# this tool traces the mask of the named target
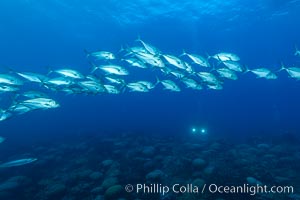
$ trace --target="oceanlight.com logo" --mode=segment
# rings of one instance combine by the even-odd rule
[[[193,194],[203,194],[206,192],[213,194],[248,194],[252,196],[259,194],[293,194],[294,190],[293,186],[272,186],[262,185],[256,184],[258,185],[253,185],[245,184],[237,186],[229,186],[213,184],[205,184],[199,187],[199,186],[191,184],[182,185],[180,184],[174,184],[170,186],[161,184],[138,184],[134,185],[128,184],[125,187],[125,191],[129,193],[134,192],[138,194],[158,194],[165,195],[169,193],[180,194],[188,193]]]
[[[293,194],[294,190],[293,186],[274,186],[260,185],[258,184],[254,185],[244,184],[240,186],[220,186],[215,184],[211,184],[208,186],[208,190],[210,193],[229,194],[248,194],[252,196],[258,194],[269,194],[267,193],[276,194]]]

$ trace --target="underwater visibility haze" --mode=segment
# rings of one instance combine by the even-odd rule
[[[300,159],[299,134],[300,92],[300,0],[231,0],[227,1],[215,0],[176,0],[99,1],[95,0],[80,1],[76,0],[5,0],[0,2],[0,149],[0,199],[74,200],[133,199],[300,199]],[[209,191],[202,192],[169,192],[165,194],[157,191],[138,190],[138,183],[152,186],[172,188],[174,184],[198,186],[202,188],[213,184],[235,186],[241,185],[292,186],[294,192],[263,192],[253,195],[248,192],[227,194]],[[126,190],[129,183],[132,191]]]

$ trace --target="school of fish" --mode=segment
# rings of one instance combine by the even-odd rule
[[[293,79],[300,80],[300,67],[286,67],[282,64],[281,68],[274,72],[267,68],[259,68],[251,69],[240,63],[240,57],[233,53],[221,52],[211,56],[205,56],[184,51],[181,55],[177,56],[163,53],[158,48],[140,39],[136,39],[136,46],[129,47],[121,49],[118,53],[114,53],[107,51],[97,51],[91,52],[84,50],[91,69],[89,74],[83,74],[77,70],[70,68],[51,68],[47,74],[10,70],[6,73],[0,73],[0,95],[3,96],[9,93],[13,95],[11,104],[5,108],[0,108],[0,122],[8,119],[14,116],[21,115],[36,110],[45,110],[59,107],[61,105],[57,101],[49,97],[47,90],[60,92],[67,94],[88,94],[92,95],[103,94],[118,94],[126,92],[149,92],[154,89],[159,87],[165,90],[176,92],[180,92],[184,88],[188,88],[194,90],[201,90],[206,89],[219,90],[223,89],[225,80],[237,80],[241,74],[251,73],[258,78],[271,79],[277,79],[279,71],[285,71]],[[137,79],[136,74],[141,74],[141,72],[147,72],[147,79]],[[40,88],[37,90],[28,90],[23,89],[33,84]],[[296,47],[295,56],[300,57],[300,52]]]
[[[233,53],[225,52],[221,52],[211,56],[205,56],[184,51],[178,56],[163,53],[158,48],[137,38],[138,45],[121,49],[118,53],[113,53],[109,51],[98,51],[90,52],[85,50],[86,56],[91,69],[89,74],[83,74],[77,70],[70,68],[61,68],[57,69],[51,68],[47,74],[42,74],[33,72],[15,71],[10,69],[7,73],[0,73],[0,97],[10,94],[13,98],[9,106],[4,108],[0,108],[0,122],[22,114],[37,110],[44,110],[57,108],[61,105],[49,96],[49,90],[68,94],[83,94],[87,95],[108,94],[118,94],[126,92],[149,92],[154,89],[159,87],[172,92],[180,92],[184,88],[195,90],[211,89],[212,90],[222,90],[225,80],[237,80],[239,76],[247,73],[251,73],[258,78],[273,80],[278,78],[278,73],[282,71],[286,72],[290,78],[300,80],[300,67],[287,67],[282,64],[280,68],[276,71],[272,71],[267,68],[258,68],[250,69],[240,62],[240,57]],[[38,158],[21,158],[23,159],[13,160],[0,164],[0,168],[19,166],[35,162]],[[137,79],[136,74],[140,74],[146,71],[147,79]],[[300,58],[300,50],[296,49],[294,55]],[[28,86],[33,86],[37,86],[38,90],[30,90]],[[0,144],[7,140],[0,136]]]

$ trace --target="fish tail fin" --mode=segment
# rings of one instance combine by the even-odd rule
[[[140,34],[139,36],[138,34],[137,39],[135,39],[135,42],[140,42],[144,47],[144,44],[143,39],[142,41]]]
[[[120,91],[122,93],[124,93],[126,89],[127,83],[126,85],[125,80],[122,84],[121,82]]]
[[[123,52],[124,50],[125,54],[124,56],[127,57],[125,56],[129,56],[135,53],[131,50],[129,45],[125,45],[127,46],[123,47]]]
[[[155,86],[159,84],[161,82],[159,78],[158,77],[157,75],[156,78],[156,83],[154,84]]]
[[[40,86],[45,87],[47,89],[52,90],[51,86],[48,84],[43,80],[41,80]]]
[[[279,72],[287,69],[282,61],[281,64],[280,69],[276,71],[278,73]]]
[[[295,54],[295,56],[300,55],[300,53],[297,45],[295,44],[294,46],[295,50],[294,56]]]
[[[42,86],[43,86],[48,89],[49,87],[46,85],[45,80],[46,82],[47,78],[44,79],[40,77],[37,77],[40,81],[39,85]]]
[[[22,94],[15,94],[12,96],[10,96],[11,105],[10,108],[17,105],[19,102],[18,101],[18,97],[22,96],[20,95]]]
[[[95,64],[93,62],[89,61],[89,63],[91,66],[91,73],[93,73],[98,69],[100,68]]]
[[[52,68],[50,66],[46,66],[47,71],[48,71],[46,75],[47,76],[48,76],[52,73],[54,72]]]
[[[126,89],[126,86],[122,86],[120,89],[120,91],[121,93],[125,93]]]
[[[196,71],[192,71],[190,74],[190,76],[193,76],[197,74],[197,72]]]
[[[180,76],[179,80],[184,80],[182,79],[188,78],[188,75],[185,75],[181,77]]]
[[[135,42],[143,42],[140,35],[138,33],[137,39],[135,39]]]
[[[245,74],[251,71],[246,64],[245,66],[244,64],[244,69],[243,74]]]
[[[211,59],[213,57],[207,53],[209,52],[204,53],[206,54],[207,58],[207,60]]]
[[[186,51],[184,50],[186,49],[183,49],[181,54],[178,56],[181,57],[187,55]]]
[[[218,70],[217,69],[214,63],[212,63],[211,66],[211,68],[210,72],[214,71]]]
[[[119,51],[119,53],[123,52],[126,54],[123,56],[127,56],[133,53],[131,50],[129,45],[127,44],[125,44],[125,46],[122,45]]]
[[[126,47],[125,49],[123,45],[121,45],[120,50],[119,48],[118,54],[124,52],[126,52]]]
[[[218,59],[217,62],[217,66],[219,66],[220,65],[224,63],[222,61]]]
[[[87,58],[88,57],[90,56],[90,52],[86,49],[84,49],[84,54],[85,52]]]

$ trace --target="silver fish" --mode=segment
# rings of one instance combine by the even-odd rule
[[[14,92],[19,90],[19,88],[14,86],[0,84],[0,92]]]
[[[168,72],[177,78],[180,79],[186,76],[185,73],[181,72],[182,71],[170,70],[172,71]]]
[[[296,67],[288,67],[288,68],[283,65],[282,65],[281,69],[279,71],[285,70],[289,75],[290,77],[295,79],[300,80],[300,68]]]
[[[158,82],[159,82],[163,85],[165,90],[168,90],[176,92],[180,92],[181,90],[176,84],[176,83],[171,80],[158,80]]]
[[[274,73],[272,72],[268,74],[265,78],[269,80],[273,79],[272,80],[279,78],[278,77],[275,73]]]
[[[12,115],[11,113],[5,110],[0,109],[0,122],[3,121],[4,121],[10,118]]]
[[[198,83],[198,82],[193,79],[185,77],[181,79],[181,82],[185,84],[187,88],[191,88],[197,90],[201,90],[203,89],[202,85]]]
[[[88,58],[89,57],[93,57],[98,60],[111,60],[116,59],[115,55],[113,53],[106,51],[102,51],[88,52],[86,49],[85,52]]]
[[[223,88],[224,87],[220,84],[211,84],[213,85],[210,84],[206,86],[209,88],[207,89],[218,90],[222,90]]]
[[[219,83],[219,81],[215,75],[211,73],[207,72],[198,72],[197,74],[203,81],[208,83],[209,84],[214,85],[218,85]]]
[[[185,62],[184,63],[186,67],[186,69],[185,69],[187,73],[191,74],[194,73],[194,69],[193,68],[189,63]]]
[[[122,59],[125,61],[129,64],[134,67],[143,68],[147,68],[147,66],[141,61],[135,58],[128,58],[126,59]]]
[[[63,77],[57,77],[55,78],[49,79],[44,82],[45,85],[63,86],[69,86],[69,85],[73,84],[73,81],[67,78]]]
[[[106,76],[105,79],[109,81],[110,83],[119,84],[124,84],[125,81],[122,79],[114,78]]]
[[[67,68],[63,69],[60,69],[52,71],[55,72],[65,77],[76,79],[81,79],[85,78],[81,73],[75,70],[71,69],[66,69]]]
[[[0,84],[14,85],[18,86],[23,85],[23,82],[19,79],[11,75],[5,74],[0,74]]]
[[[17,74],[28,81],[32,82],[41,83],[45,80],[47,79],[47,77],[41,74],[29,72],[16,72]]]
[[[84,93],[83,89],[79,85],[77,86],[73,85],[72,87],[63,88],[59,91],[65,92],[67,95],[74,94],[80,94]]]
[[[129,75],[129,72],[124,68],[118,65],[105,65],[101,66],[98,68],[109,74],[118,75],[124,76],[125,75]]]
[[[25,159],[20,159],[12,161],[11,161],[4,163],[0,164],[0,168],[5,168],[19,166],[25,165],[33,162],[37,161],[37,158],[23,158]]]
[[[247,70],[249,71],[256,75],[258,79],[259,78],[274,79],[275,79],[278,77],[268,69],[266,68],[258,68],[256,69]]]
[[[240,63],[236,62],[237,61],[228,60],[227,61],[223,61],[223,63],[228,69],[238,72],[242,72],[243,70],[243,68]]]
[[[225,61],[235,61],[235,62],[240,60],[239,56],[236,56],[238,55],[231,53],[224,52],[216,54],[213,56],[211,57],[213,58],[220,61],[224,62]]]
[[[184,51],[183,50],[183,54],[181,54],[181,56],[185,55],[191,59],[193,63],[194,63],[201,66],[206,67],[210,67],[210,65],[207,59],[199,55],[193,54],[189,54]]]
[[[95,93],[93,94],[97,93],[104,92],[107,90],[103,87],[103,85],[98,82],[96,82],[91,80],[87,80],[89,81],[84,81],[78,82],[78,85],[82,87],[86,92]]]
[[[169,64],[175,66],[177,68],[181,69],[185,69],[187,68],[184,62],[175,56],[171,55],[164,54],[166,55],[162,55],[162,56],[168,63]]]
[[[104,84],[106,85],[103,85],[105,89],[107,92],[107,93],[112,94],[119,94],[120,92],[119,88],[118,90],[114,85],[110,85]]]
[[[48,98],[48,95],[44,93],[37,91],[27,91],[17,96],[21,96],[32,99],[37,98]]]
[[[229,69],[225,68],[219,68],[221,69],[217,69],[216,71],[220,76],[221,77],[233,80],[237,80],[238,78],[235,72]]]
[[[160,51],[158,49],[151,45],[147,43],[146,43],[139,38],[135,41],[141,42],[141,43],[143,46],[150,54],[155,55],[159,55],[160,53]]]
[[[19,115],[24,114],[30,111],[34,110],[34,108],[29,108],[31,107],[20,104],[15,104],[11,106],[7,109],[14,114],[15,114]]]
[[[155,88],[156,84],[151,83],[153,82],[145,81],[139,81],[135,83],[138,83],[142,84],[147,87],[147,89],[151,90],[151,89]]]
[[[130,83],[126,84],[126,87],[130,89],[131,92],[149,92],[149,90],[146,85],[142,84],[143,83],[134,82],[132,83]]]
[[[139,53],[135,54],[136,57],[143,62],[149,64],[149,65],[161,68],[165,67],[165,65],[161,59],[157,56],[147,53]]]
[[[140,53],[150,53],[143,47],[139,46],[136,46],[128,48],[128,51],[135,54]]]
[[[56,108],[60,106],[55,100],[47,98],[33,98],[35,99],[30,99],[17,103],[28,107],[29,107],[33,109],[45,109]]]

